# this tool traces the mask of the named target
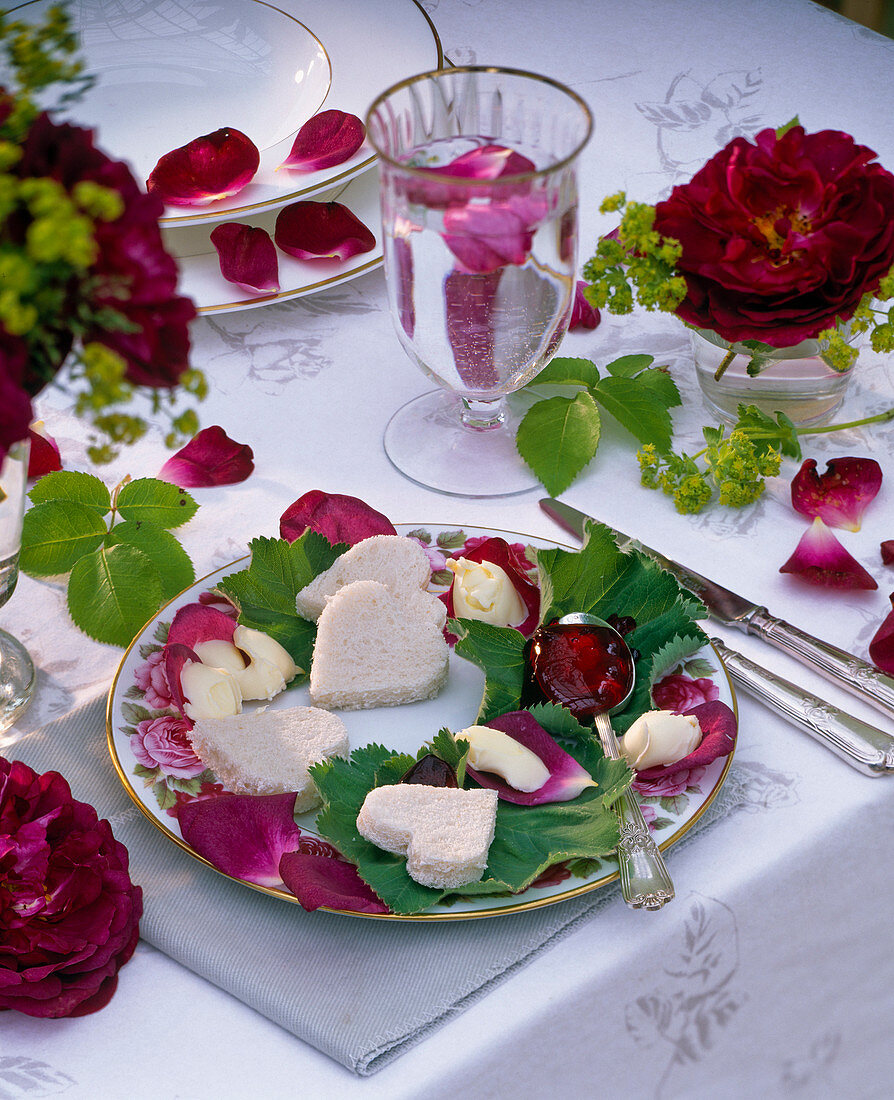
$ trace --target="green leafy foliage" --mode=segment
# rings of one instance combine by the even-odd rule
[[[305,675],[309,671],[316,632],[316,624],[300,617],[296,611],[295,597],[316,575],[328,568],[347,548],[343,543],[334,545],[317,533],[308,529],[301,537],[290,543],[283,539],[257,538],[250,543],[251,561],[248,567],[221,580],[217,586],[238,606],[240,623],[266,632],[283,646]]]
[[[601,409],[612,416],[642,443],[649,443],[664,449],[669,448],[672,436],[670,409],[681,403],[676,385],[666,371],[652,366],[652,356],[631,354],[606,365],[608,377],[602,378],[596,365],[587,359],[560,357],[552,360],[536,378],[532,386],[574,387],[579,391],[570,397],[555,395],[543,398],[532,405],[522,420],[517,431],[516,444],[521,456],[551,494],[557,495],[566,489],[596,454],[601,434]]]
[[[525,668],[524,654],[525,638],[516,630],[498,627],[477,620],[461,619],[449,619],[447,628],[458,637],[455,652],[483,669],[486,674],[484,694],[477,721],[484,722],[493,717],[517,709],[520,700]]]
[[[77,626],[98,641],[125,646],[160,606],[192,583],[196,575],[190,559],[174,535],[165,528],[184,524],[197,510],[196,502],[186,492],[156,479],[124,480],[112,493],[99,478],[80,472],[58,471],[41,478],[29,493],[33,505],[24,516],[20,566],[24,572],[39,577],[69,573],[67,598],[70,615]]]

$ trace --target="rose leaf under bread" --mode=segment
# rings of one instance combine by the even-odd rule
[[[334,759],[312,767],[311,773],[325,804],[317,819],[317,830],[357,866],[361,877],[394,912],[406,914],[422,912],[451,894],[484,896],[522,891],[550,866],[565,859],[592,858],[608,854],[618,841],[617,817],[604,805],[629,782],[629,770],[605,768],[611,761],[601,761],[594,776],[601,786],[590,788],[573,801],[529,807],[499,803],[495,831],[483,879],[454,890],[442,891],[420,885],[409,878],[404,857],[386,852],[358,836],[356,820],[367,794],[374,786],[397,781],[406,769],[407,758],[377,744],[356,749],[348,760]]]
[[[261,537],[250,541],[251,561],[249,566],[220,580],[217,587],[233,601],[239,610],[238,623],[263,631],[281,644],[305,675],[292,682],[300,683],[310,669],[316,630],[315,624],[298,616],[295,604],[295,595],[320,573],[329,568],[347,547],[343,544],[331,545],[325,537],[313,531],[309,531],[291,543],[284,540]]]

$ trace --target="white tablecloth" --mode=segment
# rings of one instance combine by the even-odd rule
[[[375,1076],[361,1080],[150,947],[141,944],[108,1008],[82,1020],[43,1021],[5,1012],[0,1019],[0,1098],[33,1096],[171,1098],[250,1096],[473,1097],[535,1096],[550,1088],[573,1096],[887,1096],[894,1064],[890,1022],[894,1004],[894,966],[889,946],[894,888],[885,850],[894,826],[891,780],[865,778],[746,697],[741,697],[736,807],[726,820],[669,859],[679,899],[659,914],[630,913],[618,901]],[[803,0],[425,0],[451,61],[524,67],[564,80],[588,100],[597,129],[582,162],[583,259],[610,222],[595,211],[600,198],[619,189],[651,202],[696,170],[728,138],[800,117],[807,130],[845,129],[894,168],[894,133],[888,99],[894,76],[894,44]],[[200,415],[254,448],[257,470],[240,486],[194,492],[202,507],[181,535],[200,575],[243,554],[249,537],[274,534],[285,506],[311,487],[361,496],[397,522],[485,525],[548,537],[559,533],[537,507],[538,493],[487,502],[440,496],[409,483],[390,466],[380,442],[390,412],[429,386],[397,345],[380,271],[303,300],[197,321],[193,358],[212,384]],[[566,494],[567,500],[766,605],[806,629],[861,654],[889,608],[894,571],[880,564],[879,541],[894,536],[890,425],[812,438],[804,453],[823,462],[834,455],[875,455],[888,478],[858,533],[842,535],[847,547],[880,581],[877,593],[821,593],[777,572],[806,526],[788,502],[789,461],[758,505],[737,512],[715,507],[694,518],[677,515],[668,498],[639,487],[633,440],[607,424],[597,458]],[[23,579],[1,622],[27,644],[40,670],[36,700],[13,734],[24,735],[107,689],[121,652],[89,641],[66,618],[64,587]],[[672,318],[634,315],[567,336],[561,353],[605,361],[645,350],[669,365],[686,401],[674,416],[678,439],[694,450],[707,417],[689,365],[688,336]],[[894,404],[894,360],[864,350],[848,400],[847,419]],[[716,628],[736,649],[879,723],[885,722],[760,643]],[[86,468],[84,431],[58,394],[45,398],[41,408],[70,468]],[[154,475],[165,458],[160,429],[122,456],[103,477]]]

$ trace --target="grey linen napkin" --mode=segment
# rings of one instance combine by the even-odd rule
[[[533,911],[471,921],[406,924],[320,912],[313,913],[242,886],[208,868],[178,848],[146,819],[124,790],[111,763],[106,744],[104,699],[99,699],[33,733],[4,752],[8,758],[22,760],[38,772],[57,770],[69,781],[75,798],[91,803],[111,823],[115,837],[129,849],[131,877],[144,891],[143,939],[361,1076],[371,1074],[390,1062],[604,906],[617,899],[617,885]],[[719,798],[702,821],[719,817],[725,810]]]

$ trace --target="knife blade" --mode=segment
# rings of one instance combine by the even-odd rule
[[[890,718],[894,715],[894,679],[854,655],[821,640],[770,614],[767,608],[751,601],[694,571],[670,559],[642,543],[604,524],[612,532],[621,550],[639,550],[659,563],[705,604],[712,619],[758,637],[816,671],[825,678],[880,710]],[[582,539],[587,521],[600,521],[558,500],[543,498],[540,502],[541,509],[567,531]]]

